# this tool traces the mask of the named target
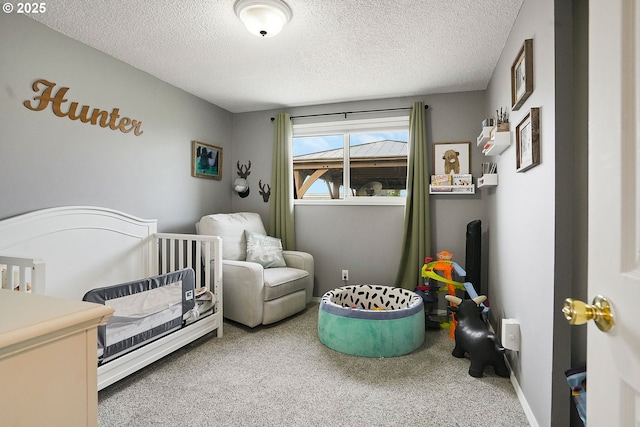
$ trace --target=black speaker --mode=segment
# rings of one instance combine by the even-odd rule
[[[467,223],[466,238],[466,258],[465,263],[466,281],[472,283],[478,295],[486,295],[485,289],[483,289],[481,282],[481,220],[475,220]]]

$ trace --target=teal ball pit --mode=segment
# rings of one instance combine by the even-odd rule
[[[423,344],[425,336],[425,316],[422,298],[414,292],[400,288],[378,285],[348,285],[330,291],[324,294],[319,307],[318,322],[318,337],[323,344],[332,349],[346,354],[367,357],[391,357],[407,354],[417,349]]]

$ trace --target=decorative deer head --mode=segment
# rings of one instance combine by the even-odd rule
[[[264,186],[261,181],[260,179],[259,183],[259,187],[260,189],[259,194],[262,195],[263,199],[265,203],[269,201],[270,193],[271,190],[270,185],[265,183]]]
[[[238,174],[240,178],[246,179],[250,173],[251,161],[248,161],[248,165],[240,165],[239,160],[237,163],[237,170],[238,168],[237,174]]]
[[[246,198],[250,192],[250,188],[246,179],[250,173],[251,161],[248,161],[248,165],[240,165],[239,160],[237,163],[237,173],[239,177],[234,182],[234,189],[241,198]]]

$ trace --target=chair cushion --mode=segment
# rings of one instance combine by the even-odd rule
[[[204,235],[213,235],[222,237],[223,255],[223,259],[227,260],[244,261],[246,258],[246,249],[245,230],[261,234],[266,235],[266,231],[263,225],[260,215],[256,213],[240,212],[241,213],[223,214],[215,214],[203,216],[200,221],[198,227],[198,233]]]
[[[281,267],[285,267],[287,266],[283,255],[282,244],[280,239],[252,232],[248,230],[245,230],[246,246],[246,261],[260,263],[264,268]]]
[[[264,280],[265,284],[264,293],[264,301],[268,301],[273,300],[300,290],[306,290],[309,274],[307,271],[295,268],[286,268],[270,268],[264,270]]]

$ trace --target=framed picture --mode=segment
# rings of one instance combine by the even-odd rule
[[[539,108],[535,107],[530,109],[530,111],[519,124],[516,129],[516,172],[523,172],[539,164],[540,164],[540,143],[539,120]]]
[[[470,174],[470,142],[454,142],[450,143],[433,143],[433,175],[452,174]]]
[[[216,179],[220,180],[222,177],[222,155],[223,149],[219,147],[192,140],[192,176],[197,177]]]
[[[516,112],[533,91],[533,39],[526,39],[511,68],[511,94],[512,110]]]

